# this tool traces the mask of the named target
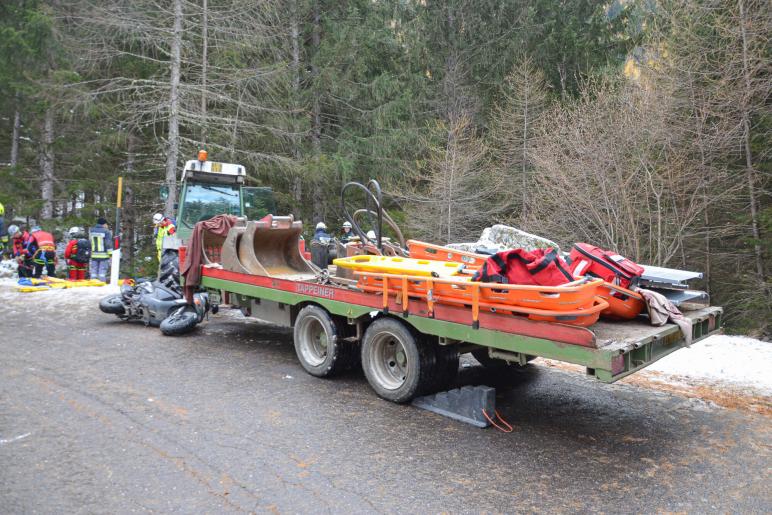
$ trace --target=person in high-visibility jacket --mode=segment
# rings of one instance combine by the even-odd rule
[[[170,218],[166,217],[160,213],[156,213],[153,217],[153,222],[155,227],[154,232],[156,243],[158,261],[161,262],[161,256],[164,236],[171,236],[175,234],[176,230],[174,223]]]
[[[109,264],[113,251],[113,237],[105,218],[101,217],[97,221],[96,225],[89,230],[89,238],[91,246],[90,267],[90,278],[99,280],[103,282],[107,282],[107,275]]]
[[[40,278],[45,267],[48,277],[55,277],[56,251],[56,247],[54,238],[52,234],[42,230],[39,226],[35,226],[30,229],[30,234],[26,249],[28,255],[32,257],[34,267],[33,278]]]
[[[5,229],[4,222],[5,209],[2,203],[0,203],[0,258],[9,251],[8,245],[9,241],[9,236]]]

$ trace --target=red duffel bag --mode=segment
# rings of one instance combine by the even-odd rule
[[[575,281],[566,262],[558,255],[557,250],[552,248],[529,251],[519,248],[500,252],[488,258],[481,268],[476,272],[473,278],[474,281],[524,285],[547,286],[556,286]]]
[[[626,288],[630,288],[644,272],[644,268],[639,265],[615,252],[610,251],[585,243],[576,243],[568,256],[571,262],[570,271],[574,277],[587,276],[602,278],[607,282]]]

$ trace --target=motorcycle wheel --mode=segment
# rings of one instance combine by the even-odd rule
[[[99,302],[99,307],[102,312],[110,314],[121,315],[125,314],[125,309],[122,297],[119,293],[102,298]]]
[[[189,306],[184,306],[175,311],[160,323],[160,329],[163,334],[169,336],[185,334],[191,331],[198,324],[198,315],[193,307]]]

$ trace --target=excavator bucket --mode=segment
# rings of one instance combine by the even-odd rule
[[[303,222],[294,220],[293,216],[277,216],[269,215],[258,221],[248,221],[245,226],[236,226],[231,228],[223,245],[222,264],[224,269],[236,272],[272,277],[299,279],[310,279],[316,276],[315,270],[300,254],[299,243]]]

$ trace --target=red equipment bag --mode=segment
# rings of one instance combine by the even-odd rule
[[[574,281],[567,264],[558,254],[556,249],[551,248],[529,251],[519,248],[500,252],[489,257],[483,265],[474,275],[473,281],[540,286],[557,286]]]
[[[571,262],[570,270],[574,277],[587,276],[602,278],[607,282],[626,288],[630,288],[644,272],[644,268],[630,260],[616,253],[585,243],[576,243],[568,256]]]

